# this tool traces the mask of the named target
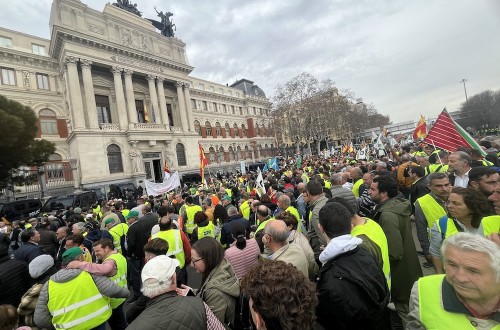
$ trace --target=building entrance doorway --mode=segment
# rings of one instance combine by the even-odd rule
[[[162,182],[163,180],[161,160],[161,156],[160,153],[153,153],[144,153],[142,154],[144,162],[144,166],[146,175],[146,179],[155,182]]]

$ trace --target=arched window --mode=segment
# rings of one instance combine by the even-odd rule
[[[121,150],[119,146],[115,144],[112,144],[107,147],[107,154],[109,170],[110,173],[119,173],[123,172],[123,164],[122,159]]]
[[[234,151],[232,146],[231,145],[228,149],[229,156],[229,160],[232,161],[236,160],[234,158]]]
[[[245,137],[246,137],[246,129],[244,124],[241,125],[242,132],[242,136]]]
[[[216,156],[215,149],[212,147],[210,147],[209,150],[209,157],[210,163],[214,163],[215,161]]]
[[[242,151],[240,146],[237,146],[237,155],[236,153],[237,160],[239,160],[243,158],[242,155]]]
[[[195,120],[194,123],[194,127],[196,132],[200,135],[201,135],[201,126],[199,121],[197,120]]]
[[[39,116],[40,128],[42,134],[53,135],[57,135],[59,134],[57,126],[57,120],[56,115],[52,110],[46,109],[44,109],[39,112]]]
[[[212,134],[211,125],[209,121],[208,120],[205,124],[207,137],[208,136],[212,136]]]
[[[220,163],[224,161],[224,148],[221,146],[219,149],[217,156],[218,156],[218,162]]]
[[[185,148],[183,144],[179,143],[176,146],[176,151],[178,166],[186,166],[187,164],[185,152]]]
[[[230,127],[229,123],[226,123],[225,126],[225,131],[226,137],[230,135]]]
[[[257,124],[255,124],[255,132],[256,136],[259,136],[259,132],[260,134],[259,129],[259,125]]]
[[[46,161],[45,167],[47,178],[50,180],[64,180],[64,173],[63,169],[64,169],[62,161],[63,160],[61,155],[57,154],[51,154],[47,163]]]
[[[221,125],[219,122],[216,122],[216,128],[215,126],[216,131],[216,135],[217,137],[222,136]]]

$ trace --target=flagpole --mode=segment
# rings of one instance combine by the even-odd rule
[[[439,152],[436,153],[436,154],[439,161],[441,165],[443,165],[442,161],[439,155]],[[431,138],[430,140],[434,148],[435,151],[436,149],[436,147],[433,140]]]

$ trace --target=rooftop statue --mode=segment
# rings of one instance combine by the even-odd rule
[[[112,4],[112,5],[116,6],[131,13],[136,15],[140,17],[142,16],[142,14],[137,8],[137,4],[133,4],[128,0],[116,0],[118,1]]]
[[[170,12],[163,13],[163,11],[158,12],[155,6],[155,11],[157,12],[158,16],[161,20],[161,22],[151,19],[147,19],[159,30],[160,30],[162,35],[168,37],[174,37],[175,23],[174,25],[170,19],[170,18],[174,15]]]

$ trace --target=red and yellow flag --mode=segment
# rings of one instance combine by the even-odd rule
[[[424,116],[421,115],[421,117],[417,125],[413,134],[413,139],[416,141],[421,138],[425,138],[427,135],[427,127],[426,122]]]
[[[164,172],[169,173],[170,173],[170,169],[168,165],[166,159],[164,162]]]
[[[200,144],[199,143],[199,148],[200,166],[200,174],[202,181],[201,181],[203,185],[204,181],[204,169],[207,164],[208,166],[208,160],[206,159],[204,151]]]

